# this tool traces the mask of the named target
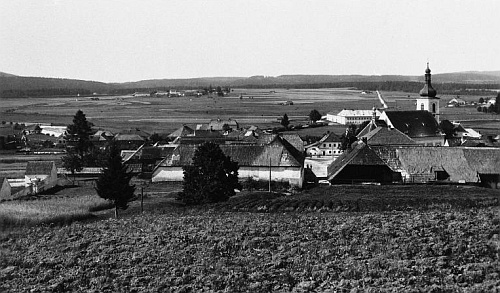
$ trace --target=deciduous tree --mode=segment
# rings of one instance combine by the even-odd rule
[[[309,118],[312,123],[316,123],[316,121],[320,120],[322,116],[318,110],[314,109],[315,110],[311,110],[311,112],[309,114]]]
[[[340,149],[342,150],[346,150],[351,149],[351,145],[356,141],[357,141],[357,137],[355,135],[356,129],[356,125],[351,124],[347,129],[346,127],[346,131],[341,137],[341,144]]]

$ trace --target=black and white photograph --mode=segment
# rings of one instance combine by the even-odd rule
[[[500,1],[444,0],[96,0],[0,0],[0,292],[485,292],[500,292]]]

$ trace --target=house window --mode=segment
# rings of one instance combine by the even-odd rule
[[[333,145],[329,144],[329,148],[330,147]]]

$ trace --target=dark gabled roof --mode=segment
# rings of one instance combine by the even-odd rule
[[[121,131],[119,134],[137,135],[144,139],[146,139],[151,136],[150,135],[150,134],[142,130],[135,128],[136,129],[132,128],[133,129],[129,129]]]
[[[191,136],[188,136],[184,137],[179,137],[175,140],[174,141],[175,144],[198,145],[202,144],[206,142],[213,142],[218,144],[222,144],[226,142],[228,140],[224,137],[205,137]]]
[[[378,165],[387,165],[369,146],[361,142],[354,146],[354,148],[349,151],[343,153],[334,161],[328,167],[328,180],[332,180],[336,176],[348,165],[371,165],[369,166]]]
[[[144,138],[139,135],[135,134],[125,134],[119,133],[121,134],[117,134],[113,139],[116,141],[144,141]]]
[[[299,135],[300,134],[294,133],[283,133],[279,135],[282,138],[292,145],[295,148],[299,151],[302,152],[304,151],[304,142]]]
[[[30,161],[27,163],[25,175],[50,175],[52,170],[55,166],[55,163],[52,161]]]
[[[170,137],[181,137],[193,134],[195,131],[191,128],[185,125],[184,125],[178,129],[167,136]]]
[[[325,135],[319,140],[319,143],[328,142],[340,142],[342,141],[340,137],[341,136],[339,136],[332,132],[330,132]]]
[[[366,138],[369,145],[412,145],[417,143],[408,136],[397,129],[396,128],[392,129],[387,127],[378,127],[373,130],[367,134],[362,137]]]
[[[214,138],[218,138],[223,137],[222,133],[218,131],[214,130],[195,130],[190,136],[201,137]]]
[[[386,114],[393,126],[403,133],[407,135],[412,138],[417,137],[424,137],[440,135],[439,126],[437,122],[431,113],[427,111],[385,111]]]
[[[166,157],[171,155],[176,147],[177,146],[160,146],[162,147],[154,146],[146,146],[142,145],[135,151],[129,154],[125,153],[124,159],[123,157],[124,162],[134,162],[144,160],[154,160],[152,159],[160,160]]]

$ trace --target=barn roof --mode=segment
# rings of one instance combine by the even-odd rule
[[[486,174],[500,174],[500,148],[463,148],[463,152],[465,157],[469,164],[477,173]]]
[[[402,164],[402,168],[411,174],[432,174],[439,167],[446,171],[450,177],[450,181],[457,182],[463,180],[466,182],[477,182],[477,174],[473,167],[472,169],[469,163],[470,163],[465,156],[462,148],[454,147],[433,147],[415,146],[417,147],[400,148],[396,150],[398,158]]]
[[[264,145],[246,144],[230,144],[220,145],[221,150],[234,161],[238,162],[240,166],[269,166],[270,160],[272,166],[286,166],[299,167],[303,166],[303,156],[288,142],[279,138],[269,144]],[[180,167],[190,165],[195,152],[199,145],[193,145],[181,144],[174,150],[172,154],[166,157],[157,167]]]
[[[435,136],[440,134],[439,126],[433,115],[427,111],[386,111],[385,113],[393,126],[402,132],[410,137],[422,137]]]
[[[342,153],[328,168],[328,179],[331,180],[338,174],[348,165],[360,165],[371,166],[376,165],[378,166],[383,165],[387,165],[369,146],[361,142],[356,144],[355,144],[353,148],[349,151]]]
[[[50,175],[53,168],[55,168],[55,163],[52,161],[30,161],[27,163],[25,175]]]

